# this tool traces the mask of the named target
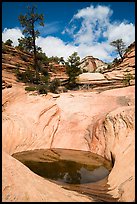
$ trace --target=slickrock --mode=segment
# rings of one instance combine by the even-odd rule
[[[49,181],[35,174],[20,162],[7,154],[4,151],[2,154],[2,176],[3,174],[2,180],[3,202],[7,201],[14,202],[32,202],[30,201],[39,202],[59,202],[63,201],[70,202],[76,202],[81,201],[86,202],[90,202],[91,199],[87,198],[87,197],[76,192],[70,191],[64,189],[60,186]]]
[[[105,80],[104,75],[100,73],[84,73],[80,74],[77,78],[78,82],[85,82],[96,81]]]
[[[114,160],[115,160],[113,169],[109,175],[108,179],[108,183],[110,186],[109,193],[113,195],[113,197],[119,197],[119,200],[123,202],[133,202],[135,198],[135,145],[134,147],[135,141],[135,131],[134,133],[135,127],[135,117],[134,106],[129,106],[131,107],[127,107],[119,108],[109,113],[106,118],[104,128],[105,134],[104,134],[107,141],[106,145],[105,154],[106,156],[111,153]]]
[[[135,152],[134,111],[135,86],[105,91],[101,93],[93,92],[72,91],[60,94],[60,97],[55,97],[51,94],[45,95],[35,95],[25,92],[24,88],[15,85],[10,89],[4,89],[3,92],[2,102],[3,106],[2,143],[3,154],[2,163],[2,201],[44,201],[70,201],[72,202],[83,201],[94,202],[92,195],[89,197],[73,191],[63,189],[59,186],[33,173],[25,166],[13,157],[12,154],[25,151],[29,151],[37,153],[38,150],[41,151],[40,159],[44,160],[44,150],[51,148],[57,148],[72,149],[90,151],[106,158],[114,163],[112,170],[108,177],[108,181],[109,188],[108,195],[118,199],[120,201],[134,201],[135,197],[135,188],[134,184],[135,178],[135,160],[134,156]]]

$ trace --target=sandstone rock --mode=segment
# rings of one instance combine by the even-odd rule
[[[114,162],[114,166],[108,178],[109,190],[107,194],[122,201],[134,201],[135,196],[134,177],[135,171],[134,147],[135,149],[134,124],[134,105],[133,101],[135,97],[135,86],[124,88],[111,90],[100,93],[84,92],[79,91],[75,92],[61,93],[59,98],[54,98],[51,95],[41,96],[28,95],[22,87],[15,86],[10,89],[4,89],[3,92],[2,102],[3,106],[2,145],[3,152],[2,167],[3,175],[2,179],[3,197],[3,201],[74,201],[86,201],[93,202],[92,194],[90,199],[87,197],[75,192],[65,190],[57,185],[50,182],[31,172],[28,168],[12,157],[13,153],[28,151],[33,152],[51,148],[57,148],[81,150],[90,151]],[[44,159],[44,154],[42,154],[40,158]]]
[[[94,56],[88,56],[86,57],[81,60],[80,67],[82,71],[85,70],[88,72],[94,72],[98,69],[99,70],[107,67],[107,64],[103,62],[103,61],[93,57]]]
[[[124,56],[123,62],[120,63],[120,64],[113,67],[113,70],[109,71],[104,73],[104,76],[108,79],[121,79],[119,80],[123,79],[125,73],[129,73],[133,75],[134,78],[135,76],[135,43],[131,44],[129,47],[129,51],[126,52]]]
[[[3,174],[2,181],[2,198],[3,202],[33,202],[31,201],[38,202],[63,202],[61,201],[70,202],[77,202],[81,201],[86,202],[91,202],[91,199],[90,199],[85,196],[75,192],[67,190],[64,189],[60,186],[49,181],[37,175],[31,171],[25,166],[20,162],[7,154],[4,151],[2,154],[2,166],[3,164],[2,173]]]
[[[80,82],[85,82],[94,81],[98,81],[105,80],[105,78],[103,74],[99,73],[82,73],[84,74],[80,74],[77,78],[77,81]]]
[[[105,120],[105,136],[107,140],[106,150],[106,154],[108,152],[112,152],[112,156],[113,156],[115,161],[113,169],[110,174],[108,178],[108,182],[111,186],[109,190],[111,190],[109,192],[115,197],[119,197],[119,201],[125,202],[128,201],[133,202],[135,198],[134,199],[135,191],[135,173],[133,169],[134,169],[135,165],[135,154],[134,150],[135,146],[135,131],[134,133],[135,127],[135,111],[134,106],[130,106],[132,107],[127,107],[119,108],[115,110],[108,114]],[[119,173],[119,169],[121,169],[122,174]]]
[[[135,200],[135,131],[135,86],[104,91],[100,93],[96,92],[69,91],[65,93],[58,94],[36,95],[28,93],[24,90],[23,84],[16,82],[16,78],[12,73],[7,71],[7,68],[14,70],[15,64],[20,61],[16,57],[6,54],[4,59],[7,64],[3,64],[2,76],[3,80],[2,88],[11,82],[12,86],[10,89],[3,89],[2,94],[2,148],[3,152],[2,157],[2,201],[17,202],[25,202],[29,201],[34,202],[38,201],[43,202],[60,202],[64,201],[75,202],[79,201],[84,202],[94,202],[101,199],[101,201],[123,201],[127,202]],[[105,180],[98,183],[85,185],[81,186],[81,191],[89,193],[90,197],[68,190],[63,189],[62,187],[43,178],[35,174],[31,171],[19,161],[11,155],[18,153],[22,154],[25,152],[30,153],[30,157],[43,162],[45,158],[45,150],[52,148],[89,151],[95,154],[102,156],[112,162],[114,165],[109,175]],[[134,45],[132,45],[130,51],[125,56],[125,60],[114,70],[105,74],[95,73],[85,73],[80,76],[81,83],[90,83],[97,84],[110,83],[112,79],[116,79],[121,80],[123,75],[127,72],[134,74],[135,69],[134,56]],[[104,66],[101,61],[93,59],[98,67]],[[92,63],[92,69],[98,71]],[[57,74],[60,78],[61,71]],[[134,86],[135,81],[131,82]]]

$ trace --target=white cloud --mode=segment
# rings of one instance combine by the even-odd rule
[[[82,18],[86,19],[84,18],[90,19],[94,19],[92,20],[98,19],[103,20],[102,17],[107,18],[110,14],[111,16],[113,11],[108,7],[99,5],[98,6],[94,8],[94,6],[92,5],[89,7],[87,7],[83,9],[79,10],[77,14],[75,14],[73,18],[75,19],[76,18]]]
[[[51,57],[52,56],[64,57],[64,59],[67,59],[72,53],[77,51],[77,47],[70,44],[67,44],[60,39],[56,37],[49,36],[47,37],[40,37],[36,40],[36,44],[42,48],[43,52],[45,52],[47,56]]]
[[[18,45],[18,38],[24,37],[23,36],[23,35],[20,29],[18,28],[16,28],[8,29],[6,27],[2,33],[2,41],[4,42],[9,39],[11,39],[13,41],[13,45],[16,46]]]
[[[113,59],[109,54],[111,50],[112,52],[113,47],[105,43],[100,44],[99,42],[98,44],[91,46],[89,46],[85,44],[81,44],[78,46],[64,43],[62,40],[56,37],[48,36],[50,37],[42,38],[44,37],[40,37],[36,40],[36,44],[41,47],[42,47],[43,52],[45,52],[47,56],[51,57],[52,56],[56,56],[61,57],[63,56],[65,60],[74,52],[78,52],[79,55],[81,59],[88,55],[91,55],[91,52],[93,56],[106,61],[110,61]]]
[[[74,43],[78,44],[82,44],[84,43],[90,45],[97,43],[102,37],[102,41],[104,41],[103,37],[107,38],[105,40],[109,43],[114,40],[120,39],[121,37],[127,46],[135,40],[135,26],[131,23],[129,23],[125,20],[124,22],[120,22],[118,23],[114,21],[110,23],[110,17],[112,16],[113,12],[109,7],[99,5],[95,7],[92,5],[89,7],[87,7],[78,11],[73,17],[70,22],[70,29],[66,28],[64,32],[63,33],[67,32],[72,35],[74,39]],[[80,23],[79,30],[76,30],[77,28],[78,23]],[[81,22],[78,21],[81,20]]]
[[[72,18],[69,24],[62,33],[63,34],[67,33],[71,35],[71,38],[72,36],[74,40],[73,44],[78,46],[78,52],[81,56],[86,55],[92,55],[106,61],[112,60],[115,57],[113,51],[114,51],[114,47],[110,46],[110,42],[117,39],[122,38],[122,39],[126,45],[127,46],[131,44],[135,39],[135,26],[131,23],[129,23],[125,20],[122,22],[111,21],[110,18],[112,16],[113,12],[109,7],[105,6],[99,5],[95,7],[92,5],[90,6],[82,9],[77,12]],[[113,58],[112,56],[113,53]]]
[[[97,42],[99,37],[100,37],[107,28],[109,24],[109,19],[113,12],[109,7],[103,6],[98,5],[97,7],[93,7],[92,5],[89,7],[87,7],[78,11],[77,14],[74,15],[70,22],[70,26],[69,30],[67,27],[63,32],[63,33],[67,32],[73,36],[74,40],[75,43],[78,44],[85,43],[91,45],[95,42]],[[77,30],[77,26],[75,26],[81,23],[79,30]],[[81,22],[79,22],[80,20]]]
[[[49,36],[47,37],[41,37],[37,38],[36,43],[36,44],[42,48],[43,52],[45,52],[47,56],[51,57],[52,56],[64,57],[64,59],[67,59],[72,53],[77,51],[77,47],[70,44],[67,44],[60,39],[56,37]],[[4,42],[9,39],[11,39],[13,42],[13,46],[17,46],[18,44],[18,38],[24,37],[20,29],[19,28],[15,28],[9,29],[5,28],[2,34],[2,41]]]
[[[85,45],[87,44],[82,44],[78,46],[78,54],[82,57],[80,58],[85,58],[83,57],[91,55],[104,61],[104,62],[108,62],[113,60],[113,58],[110,54],[110,53],[113,49],[112,46],[111,46],[106,43],[99,43],[91,46]]]
[[[135,39],[135,26],[131,23],[122,22],[122,23],[117,24],[113,24],[109,26],[107,31],[105,33],[104,31],[104,36],[108,38],[108,42],[110,42],[114,40],[120,39],[120,38],[124,41],[127,46],[132,43]]]
[[[79,55],[81,59],[88,55],[91,55],[91,52],[93,56],[106,61],[110,61],[113,59],[109,54],[113,49],[113,47],[106,43],[99,43],[95,45],[89,46],[85,44],[81,44],[78,46],[72,44],[68,44],[64,42],[60,39],[56,37],[48,36],[50,37],[42,38],[44,37],[40,37],[36,40],[36,44],[41,47],[42,47],[43,52],[45,52],[47,56],[51,57],[52,56],[56,56],[60,57],[63,56],[65,60],[74,52],[78,52]]]
[[[99,5],[95,7],[92,5],[82,9],[77,12],[72,18],[66,29],[61,33],[65,35],[67,33],[72,36],[73,42],[67,43],[59,38],[50,35],[59,29],[58,25],[59,26],[58,22],[54,22],[46,25],[49,31],[44,31],[46,35],[49,32],[50,36],[44,37],[39,37],[36,41],[37,45],[40,46],[47,56],[51,57],[52,56],[64,57],[65,61],[73,52],[77,52],[81,59],[82,58],[88,55],[91,55],[100,59],[104,61],[109,62],[113,60],[117,56],[112,55],[115,47],[110,46],[110,42],[121,37],[127,46],[135,40],[135,27],[132,23],[128,23],[127,21],[122,22],[110,21],[110,18],[113,12],[109,7]],[[13,45],[16,46],[18,43],[18,38],[23,36],[21,31],[19,28],[15,28],[9,29],[5,28],[2,34],[2,39],[4,42],[9,38],[13,41]]]

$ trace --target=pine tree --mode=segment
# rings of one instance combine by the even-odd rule
[[[26,48],[32,49],[34,60],[34,68],[36,71],[36,72],[40,71],[38,70],[37,61],[37,52],[36,39],[39,35],[40,34],[38,30],[35,29],[35,24],[38,23],[40,24],[38,25],[44,26],[44,18],[43,14],[38,14],[35,12],[36,8],[35,6],[31,6],[33,7],[28,7],[28,12],[24,15],[21,14],[19,17],[19,20],[23,28],[24,28],[23,33],[25,35],[24,42],[23,39],[21,39],[23,43],[26,43]],[[21,44],[21,41],[20,42]]]
[[[5,43],[5,45],[12,46],[13,41],[10,39],[8,39]]]
[[[77,53],[78,52],[74,52],[71,56],[70,55],[66,63],[66,72],[69,77],[69,83],[74,84],[76,84],[76,80],[75,82],[77,76],[81,73],[80,67],[79,66],[80,62],[80,58]]]
[[[115,47],[115,51],[118,52],[118,53],[123,61],[123,54],[125,50],[125,46],[126,47],[122,39],[117,39],[116,41],[112,41],[110,44],[110,45]]]

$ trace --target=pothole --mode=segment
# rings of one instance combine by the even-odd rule
[[[50,149],[46,150],[41,150],[27,151],[19,153],[16,153],[12,155],[14,157],[20,161],[25,165],[32,171],[37,174],[43,177],[59,184],[82,184],[95,182],[100,180],[106,177],[110,172],[112,168],[112,164],[107,160],[106,160],[102,157],[96,154],[90,153],[92,152],[74,150],[62,149]]]
[[[53,148],[55,149],[38,149],[16,153],[12,155],[12,156],[20,161],[25,165],[32,171],[38,175],[55,183],[68,190],[76,191],[87,196],[96,202],[115,202],[119,199],[112,197],[109,193],[109,186],[107,183],[107,178],[113,166],[112,162],[111,162],[96,154],[92,153],[88,151],[81,151],[77,150],[67,149]]]

